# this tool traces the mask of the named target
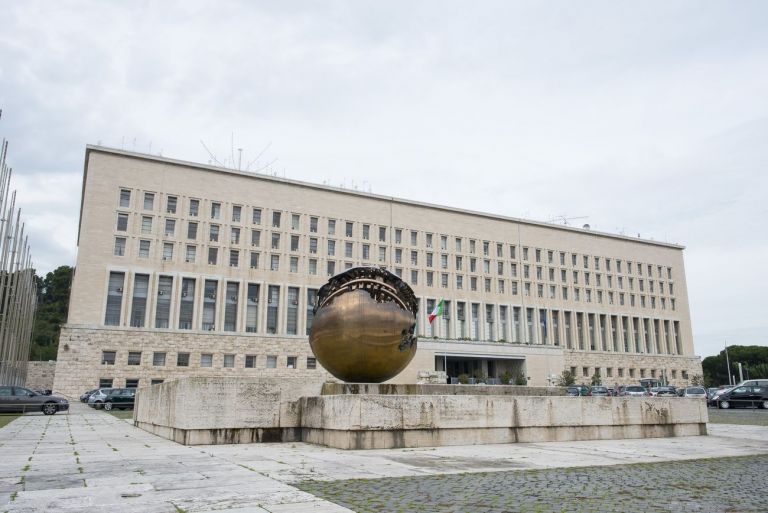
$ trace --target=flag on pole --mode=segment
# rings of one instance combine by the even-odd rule
[[[432,312],[429,315],[428,319],[430,324],[432,324],[434,318],[443,314],[444,305],[444,301],[442,298],[436,305]]]

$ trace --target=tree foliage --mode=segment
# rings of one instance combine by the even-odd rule
[[[602,385],[602,381],[600,369],[596,368],[594,373],[591,379],[591,386],[598,386]]]
[[[69,266],[61,266],[48,274],[43,278],[35,276],[37,287],[37,310],[35,318],[30,351],[30,360],[55,360],[57,356],[59,338],[61,326],[67,319],[70,292],[73,268]]]
[[[728,347],[728,358],[730,362],[730,374],[739,380],[738,361],[742,364],[744,378],[768,378],[768,347],[762,346],[745,346],[735,345]],[[702,362],[702,366],[704,374],[704,381],[707,386],[714,386],[725,385],[729,383],[725,348],[718,355],[705,358]]]
[[[564,370],[558,378],[558,383],[557,381],[558,386],[562,386],[563,387],[573,385],[575,382],[575,376],[568,370]]]

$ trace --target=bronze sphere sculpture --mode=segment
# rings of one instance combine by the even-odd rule
[[[311,347],[319,363],[334,376],[346,382],[361,383],[380,383],[395,376],[407,366],[415,354],[417,347],[414,333],[418,302],[411,288],[397,276],[383,269],[375,267],[356,267],[334,276],[319,290],[314,308],[314,318],[309,337]]]

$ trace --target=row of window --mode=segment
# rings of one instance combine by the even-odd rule
[[[600,271],[613,272],[614,266],[617,273],[644,275],[651,278],[655,272],[657,278],[672,280],[672,267],[657,265],[599,256],[580,255],[568,252],[522,246],[520,255],[523,261],[527,261],[532,257],[536,263],[567,265]],[[439,235],[423,232],[425,248],[432,248],[434,240],[439,240],[440,251],[449,251],[449,238],[453,240],[455,254],[465,253],[476,254],[479,241],[458,236]],[[518,260],[517,245],[480,240],[483,256],[491,256],[495,247],[495,257]],[[370,241],[372,224],[344,221],[344,237],[356,238],[356,225],[361,224],[361,239]],[[403,244],[404,233],[408,231],[411,247],[419,246],[421,231],[392,228],[394,244]],[[243,223],[244,206],[240,205],[231,205],[231,223]],[[189,199],[187,215],[191,217],[198,217],[200,213],[201,199]],[[179,196],[167,195],[166,200],[166,213],[177,214]],[[222,218],[222,202],[210,201],[210,218],[215,220]],[[129,208],[131,204],[131,189],[121,189],[119,203],[120,208]],[[154,211],[155,193],[145,191],[143,206],[145,211]],[[251,223],[261,226],[263,208],[251,207]],[[301,231],[303,214],[291,213],[291,230]],[[151,234],[153,217],[142,215],[141,233]],[[121,211],[118,215],[118,231],[127,231],[129,214]],[[282,211],[272,210],[272,228],[282,229]],[[336,236],[337,219],[327,218],[326,223],[326,233],[330,236]],[[165,236],[174,236],[176,219],[166,219],[164,230]],[[220,224],[210,224],[208,237],[213,241],[219,241]],[[319,216],[309,216],[309,233],[319,233]],[[190,221],[187,230],[187,238],[197,239],[198,222]],[[230,230],[230,240],[239,245],[240,228],[232,226]],[[378,241],[387,242],[388,227],[378,226]],[[298,235],[294,235],[296,243],[298,249]],[[281,236],[275,231],[273,235]],[[464,246],[465,239],[468,243]]]
[[[652,379],[660,378],[677,379],[678,369],[665,370],[667,369],[649,369],[641,368],[639,369],[631,367],[625,369],[617,366],[615,376],[613,367],[595,367],[593,368],[584,366],[582,369],[581,377],[592,377],[597,371],[604,378],[611,378],[615,377],[622,378],[626,376],[630,378],[638,378],[642,379],[650,377]],[[680,376],[682,380],[688,380],[688,371],[680,369]],[[578,375],[576,366],[571,366],[570,371],[574,377]]]
[[[585,312],[577,312],[528,307],[486,304],[458,301],[444,301],[443,315],[431,324],[425,324],[421,335],[447,339],[487,340],[525,344],[541,344],[558,346],[581,351],[596,351],[647,354],[684,354],[679,321],[674,320]],[[426,311],[431,312],[435,305],[435,299],[426,299]]]
[[[191,359],[192,353],[186,352],[177,352],[175,360],[175,367],[190,367],[211,368],[215,367],[228,368],[234,368],[238,366],[244,368],[265,368],[269,369],[278,368],[278,355],[273,355],[260,356],[252,354],[241,355],[231,354],[221,355],[220,362],[218,357],[212,353],[199,353],[198,366]],[[173,360],[168,358],[169,353],[165,352],[153,351],[151,355],[151,366],[156,367],[172,366]],[[141,351],[129,351],[127,353],[126,366],[140,366],[149,364],[148,357],[143,359]],[[117,365],[118,350],[104,350],[102,354],[101,365]],[[287,356],[285,360],[285,368],[292,369],[299,369],[299,356]],[[317,369],[316,357],[306,357],[304,369]]]
[[[308,335],[314,318],[313,309],[318,290],[290,286],[268,285],[187,277],[178,278],[161,275],[151,284],[154,291],[150,295],[150,274],[134,273],[129,299],[124,303],[125,272],[112,271],[110,275],[104,324],[108,326],[121,326],[125,319],[131,327],[174,328],[192,330],[221,331],[296,335],[300,332]],[[421,314],[417,322],[417,332],[421,335],[463,339],[566,345],[568,349],[682,354],[679,322],[667,320],[608,314],[576,312],[448,300],[444,302],[444,313],[437,326],[423,323],[426,314],[434,309],[436,299],[419,300]],[[266,308],[258,308],[266,302]]]

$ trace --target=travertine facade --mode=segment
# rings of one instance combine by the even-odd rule
[[[73,395],[99,385],[140,385],[183,375],[263,375],[304,372],[325,373],[313,360],[307,341],[314,294],[329,276],[355,265],[381,265],[401,276],[420,297],[419,351],[411,364],[394,382],[415,382],[418,370],[445,370],[453,377],[463,374],[494,377],[523,375],[533,387],[551,384],[554,375],[575,367],[579,382],[586,366],[590,378],[597,367],[607,383],[636,383],[643,376],[683,384],[702,369],[694,352],[681,246],[491,215],[97,147],[88,147],[86,154],[77,259],[68,323],[62,331],[55,384],[57,391]],[[445,300],[445,314],[429,326],[426,316],[440,298]]]
[[[27,367],[25,387],[35,390],[53,390],[56,361],[28,361]]]

